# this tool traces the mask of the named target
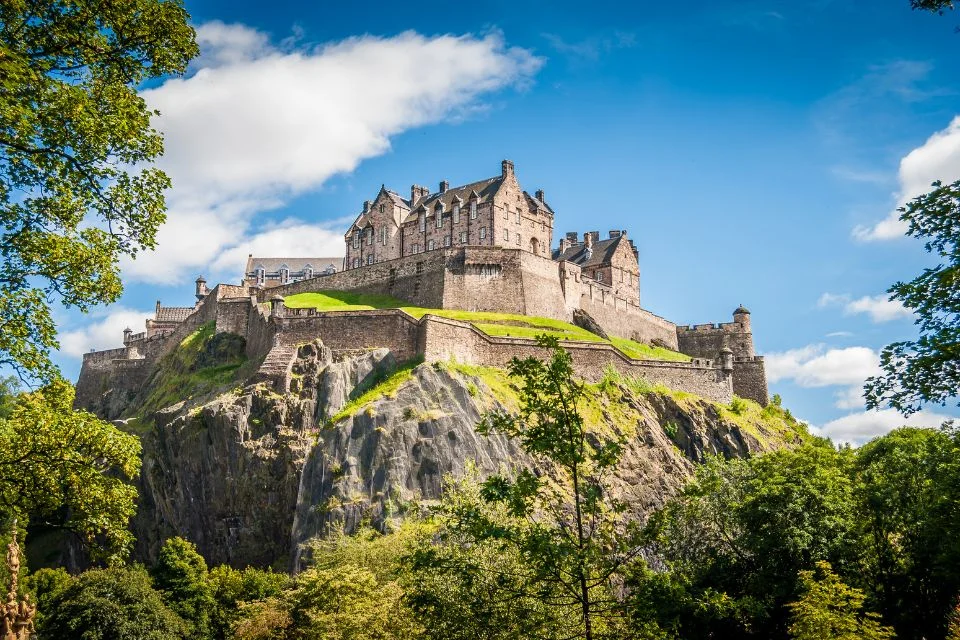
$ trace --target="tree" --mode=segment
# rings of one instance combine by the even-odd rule
[[[188,16],[179,0],[7,0],[0,4],[0,244],[3,248],[0,269],[0,366],[11,368],[22,376],[48,380],[57,374],[48,354],[57,344],[50,304],[55,301],[86,311],[91,305],[116,301],[122,292],[117,259],[154,247],[157,228],[164,220],[164,190],[171,184],[165,173],[155,168],[142,168],[163,153],[161,134],[150,127],[151,112],[135,90],[141,82],[171,74],[181,74],[198,50]]]
[[[924,10],[937,13],[943,16],[944,10],[952,10],[954,7],[954,0],[911,0],[911,7],[915,10]]]
[[[128,482],[139,474],[141,449],[138,438],[121,432],[116,428],[85,411],[72,412],[74,393],[72,386],[62,381],[56,381],[38,391],[20,394],[9,417],[0,421],[0,515],[22,518],[25,523],[28,515],[34,523],[70,530],[80,535],[98,559],[117,560],[128,552],[133,539],[126,525],[135,512],[136,488]]]
[[[794,640],[820,640],[827,638],[834,640],[892,640],[895,636],[893,629],[882,625],[877,614],[863,611],[864,593],[858,589],[847,586],[832,571],[828,562],[817,562],[816,570],[802,571],[800,577],[803,593],[799,600],[788,605],[792,614],[789,632]]]
[[[210,617],[211,636],[217,640],[226,640],[233,637],[230,631],[240,618],[241,604],[276,597],[290,584],[290,577],[286,574],[252,568],[238,570],[226,565],[220,565],[210,570],[207,579],[214,604]]]
[[[161,593],[168,606],[192,627],[191,637],[200,639],[210,637],[211,629],[210,617],[215,605],[208,579],[208,571],[206,563],[193,544],[181,537],[174,537],[165,541],[158,555],[158,559],[151,572],[155,586]]]
[[[581,412],[585,398],[583,384],[574,377],[571,357],[554,337],[538,336],[537,343],[553,353],[548,363],[536,358],[513,359],[508,366],[509,374],[520,381],[518,388],[519,409],[517,413],[497,412],[486,415],[476,429],[482,434],[500,433],[516,440],[537,466],[537,472],[523,468],[511,478],[494,474],[482,484],[481,497],[487,503],[504,507],[506,518],[492,519],[483,511],[468,507],[450,512],[447,525],[457,534],[481,543],[494,543],[517,554],[532,589],[539,588],[550,595],[550,605],[568,610],[572,630],[588,640],[598,637],[617,622],[618,603],[611,595],[611,579],[635,553],[623,503],[613,498],[607,484],[622,452],[623,441],[587,429]]]
[[[898,300],[915,314],[920,336],[915,340],[897,342],[886,346],[881,353],[882,374],[868,379],[864,390],[868,409],[888,405],[906,414],[919,411],[925,403],[943,403],[956,396],[960,383],[960,267],[960,180],[950,184],[934,183],[931,193],[919,196],[900,209],[900,219],[908,224],[907,235],[924,240],[925,251],[935,255],[940,262],[937,266],[926,269],[910,282],[898,282],[888,290],[891,300]]]
[[[54,599],[39,631],[42,638],[74,638],[112,640],[172,640],[190,638],[185,624],[164,603],[159,593],[152,587],[149,576],[143,568],[135,567],[115,567],[85,572],[74,579],[71,585],[64,589]]]
[[[960,435],[951,429],[936,430],[904,427],[866,444],[858,450],[856,458],[858,520],[863,533],[864,569],[860,578],[873,596],[874,606],[896,629],[900,638],[943,638],[947,617],[960,590],[960,543],[955,534],[960,527]]]

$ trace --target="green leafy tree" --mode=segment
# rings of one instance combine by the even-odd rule
[[[182,620],[166,606],[160,594],[152,587],[149,575],[143,568],[135,566],[90,570],[78,576],[51,601],[48,614],[39,629],[41,638],[60,639],[71,638],[97,640],[172,640],[192,638]]]
[[[683,637],[785,637],[787,622],[786,604],[799,595],[798,572],[811,569],[822,559],[846,568],[856,562],[858,543],[851,475],[852,451],[837,451],[827,442],[811,441],[793,450],[780,450],[745,460],[712,459],[698,469],[692,481],[649,520],[646,532],[652,548],[670,571],[668,579],[656,578],[642,572],[633,574],[636,591],[647,599],[632,599],[634,611],[655,602],[662,602],[671,591],[682,593],[674,605],[655,612],[655,619],[663,628],[676,630]]]
[[[888,405],[906,414],[919,411],[925,403],[943,403],[956,396],[960,383],[960,253],[960,180],[949,184],[933,183],[934,190],[914,199],[901,209],[900,219],[908,224],[907,235],[923,240],[925,249],[939,260],[938,265],[926,269],[910,282],[898,282],[889,289],[890,299],[902,302],[905,307],[915,313],[919,332],[918,339],[892,343],[881,351],[882,374],[868,379],[864,390],[868,409]]]
[[[169,607],[192,626],[192,638],[209,638],[211,633],[210,617],[215,605],[210,584],[208,582],[208,569],[205,561],[191,542],[179,537],[173,537],[165,541],[159,552],[157,561],[151,571],[155,586],[162,594]]]
[[[936,430],[904,427],[872,441],[859,449],[856,458],[858,520],[863,532],[865,570],[860,578],[872,594],[876,609],[895,627],[901,638],[943,638],[947,617],[960,590],[960,541],[955,534],[960,528],[960,435],[953,429]]]
[[[94,304],[114,302],[122,292],[117,259],[154,247],[157,229],[164,219],[164,191],[171,183],[162,171],[147,166],[163,152],[161,135],[149,125],[152,114],[136,89],[142,82],[170,74],[181,74],[198,51],[188,16],[179,0],[6,0],[0,4],[0,247],[0,366],[12,368],[23,377],[33,376],[48,380],[57,374],[48,353],[57,343],[50,303],[55,301],[84,310]]]
[[[882,625],[877,614],[863,611],[865,596],[861,590],[847,586],[832,570],[829,563],[821,561],[816,564],[816,569],[800,572],[802,595],[799,600],[788,605],[791,612],[790,635],[794,640],[820,640],[828,638],[832,640],[889,640],[895,637],[893,629]]]
[[[574,376],[571,357],[554,337],[540,336],[537,343],[553,353],[548,363],[536,358],[513,359],[508,367],[510,375],[518,380],[519,412],[497,412],[486,415],[476,429],[482,434],[500,433],[516,440],[537,466],[539,474],[524,468],[512,478],[494,474],[483,483],[480,497],[489,504],[503,505],[507,518],[491,519],[485,512],[470,508],[452,512],[447,520],[456,534],[484,543],[494,543],[517,554],[531,588],[542,587],[551,604],[567,612],[571,632],[590,640],[613,631],[618,619],[618,603],[611,592],[613,576],[636,554],[624,512],[626,506],[612,497],[607,484],[622,452],[623,442],[588,430],[580,411],[585,401],[584,386]]]
[[[214,603],[210,616],[211,636],[217,640],[227,640],[232,637],[231,628],[240,620],[240,609],[242,604],[278,596],[290,583],[290,577],[286,574],[252,568],[237,570],[225,564],[210,569],[207,580]]]
[[[916,10],[924,10],[934,12],[942,15],[945,10],[952,10],[954,7],[954,0],[911,0],[911,7]]]
[[[47,526],[67,529],[76,533],[90,546],[95,558],[113,561],[122,557],[129,551],[133,538],[126,525],[135,512],[136,488],[129,482],[139,474],[141,449],[138,438],[124,433],[90,413],[72,410],[74,391],[68,383],[57,381],[38,391],[20,394],[9,417],[0,421],[0,512],[9,518],[17,517]]]
[[[62,566],[55,568],[43,568],[26,576],[23,582],[25,589],[33,596],[37,609],[36,625],[42,626],[47,614],[53,611],[52,604],[60,595],[63,591],[73,583],[73,579]]]

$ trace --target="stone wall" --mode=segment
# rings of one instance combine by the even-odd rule
[[[416,319],[401,310],[338,311],[318,312],[312,309],[286,309],[284,315],[272,319],[277,328],[277,339],[280,345],[295,346],[311,342],[319,337],[334,353],[361,349],[388,348],[398,361],[413,359],[420,354],[419,340],[420,328]]]
[[[689,326],[677,326],[677,335],[679,350],[691,356],[716,358],[722,348],[730,348],[736,357],[750,357],[754,356],[752,333],[745,330],[742,324],[734,322],[717,324],[705,324]]]
[[[628,377],[641,377],[653,384],[663,384],[671,388],[693,393],[720,403],[730,403],[733,391],[731,378],[709,360],[698,360],[688,363],[634,360],[608,344],[564,340],[563,345],[571,354],[575,372],[586,380],[594,382],[602,378],[607,367],[613,367]],[[487,336],[470,324],[427,314],[421,321],[425,361],[444,361],[451,360],[484,366],[505,367],[513,357],[529,357],[548,358],[550,354],[533,340]]]
[[[751,358],[735,358],[733,373],[733,392],[740,397],[754,400],[765,407],[769,402],[768,389],[763,356],[755,356]]]

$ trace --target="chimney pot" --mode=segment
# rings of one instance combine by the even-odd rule
[[[585,232],[584,235],[584,243],[587,249],[591,249],[593,242],[593,237],[592,232]]]
[[[439,192],[441,193],[445,193],[449,188],[449,182],[445,180],[440,182],[439,187]]]
[[[545,197],[544,192],[542,189],[538,189],[535,193],[536,198],[541,202],[545,202]]]
[[[610,230],[609,233],[609,237],[610,239],[614,239],[620,237],[621,233],[621,231],[617,230]]]
[[[504,159],[501,164],[502,168],[502,177],[505,178],[514,174],[514,163],[510,160]]]

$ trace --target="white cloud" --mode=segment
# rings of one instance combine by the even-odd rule
[[[282,223],[275,228],[249,237],[240,244],[221,253],[211,265],[215,272],[226,272],[241,273],[249,254],[260,256],[297,256],[342,257],[344,250],[343,232],[329,230],[313,225],[294,222]]]
[[[891,300],[884,294],[853,299],[847,294],[837,294],[825,293],[818,299],[817,307],[843,306],[844,315],[868,314],[873,322],[878,323],[889,321],[909,317],[913,314],[898,300]]]
[[[834,394],[835,400],[834,406],[841,409],[863,409],[865,406],[865,401],[863,395],[863,385],[857,385],[848,387]]]
[[[766,369],[769,381],[792,380],[801,387],[819,387],[839,385],[861,385],[866,378],[879,372],[879,355],[871,349],[859,346],[836,349],[828,349],[822,344],[815,344],[796,349],[765,355]]]
[[[945,129],[935,133],[922,145],[913,150],[901,160],[899,170],[899,188],[896,198],[899,207],[915,197],[930,191],[932,181],[952,182],[960,177],[960,116],[956,116]],[[875,241],[895,239],[903,236],[907,228],[906,224],[899,220],[900,213],[894,210],[884,219],[872,226],[857,226],[853,231],[854,237],[861,241]]]
[[[865,411],[849,414],[812,429],[814,433],[828,437],[838,442],[845,442],[857,445],[862,444],[873,438],[884,434],[896,428],[903,426],[928,427],[937,427],[943,422],[950,419],[950,416],[927,411],[921,411],[906,418],[892,409]]]
[[[202,54],[189,77],[172,79],[142,94],[150,107],[161,111],[155,125],[164,132],[166,153],[159,164],[172,177],[174,188],[168,195],[168,221],[158,236],[158,249],[123,265],[127,278],[158,283],[174,283],[188,273],[230,260],[256,239],[248,236],[260,213],[283,205],[291,196],[318,187],[336,173],[352,171],[362,160],[382,154],[390,149],[390,138],[410,128],[447,120],[474,109],[482,95],[510,86],[524,86],[543,63],[524,48],[508,47],[500,34],[426,37],[410,31],[391,37],[362,36],[311,48],[271,45],[266,35],[244,26],[212,22],[197,28]]]
[[[96,319],[84,327],[61,332],[59,336],[60,346],[59,353],[78,358],[92,349],[100,350],[121,347],[123,340],[123,330],[128,327],[135,333],[143,331],[145,319],[152,316],[152,312],[134,310],[122,306],[118,306],[91,316]]]

